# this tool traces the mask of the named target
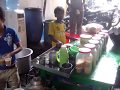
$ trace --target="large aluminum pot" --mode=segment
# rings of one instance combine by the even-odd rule
[[[33,78],[27,86],[26,84],[26,90],[45,90],[41,83],[41,81],[39,77],[33,77]]]
[[[19,74],[23,74],[28,73],[29,69],[30,71],[31,65],[31,55],[33,52],[33,50],[29,48],[23,48],[22,52],[21,50],[17,55],[16,53],[16,60],[17,58],[16,62],[16,66],[17,64]]]

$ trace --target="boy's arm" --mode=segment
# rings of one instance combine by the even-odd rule
[[[20,42],[19,41],[16,45],[17,48],[11,52],[8,53],[3,56],[5,57],[12,57],[13,56],[22,50],[22,46]]]
[[[14,51],[10,52],[10,56],[12,56],[16,54],[22,50],[22,46],[20,42],[19,41],[16,45],[16,47],[17,47]]]
[[[61,42],[54,37],[55,36],[50,35],[49,36],[53,42],[57,43],[59,42]]]
[[[60,48],[63,43],[54,37],[55,36],[49,35],[49,37],[50,37],[52,41],[56,43],[56,47]]]

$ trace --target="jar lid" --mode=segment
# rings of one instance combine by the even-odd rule
[[[87,54],[91,52],[91,49],[85,47],[83,48],[79,48],[79,52],[82,53]]]
[[[92,39],[95,40],[99,40],[97,41],[101,40],[101,37],[99,36],[93,36]]]
[[[86,34],[82,34],[81,33],[80,38],[92,38],[92,35]]]
[[[108,30],[101,30],[101,32],[108,33]]]
[[[94,44],[88,43],[89,44],[85,44],[84,47],[88,48],[93,49],[96,47]]]
[[[99,44],[99,41],[97,40],[92,40],[92,39],[88,41],[89,43],[97,45]]]
[[[96,37],[100,37],[100,38],[104,37],[104,34],[99,34],[101,33],[93,35]]]
[[[100,35],[104,35],[105,37],[106,33],[104,32],[99,32]]]

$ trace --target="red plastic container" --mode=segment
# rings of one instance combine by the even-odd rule
[[[80,38],[80,35],[78,34],[70,34],[69,32],[65,32],[66,37],[67,36],[70,36],[76,39]],[[67,38],[66,41],[66,43],[69,43],[70,41],[71,40]]]

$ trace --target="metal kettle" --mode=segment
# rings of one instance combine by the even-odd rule
[[[26,86],[26,90],[44,90],[44,88],[41,83],[41,81],[39,77],[35,77],[29,82],[31,83]]]

